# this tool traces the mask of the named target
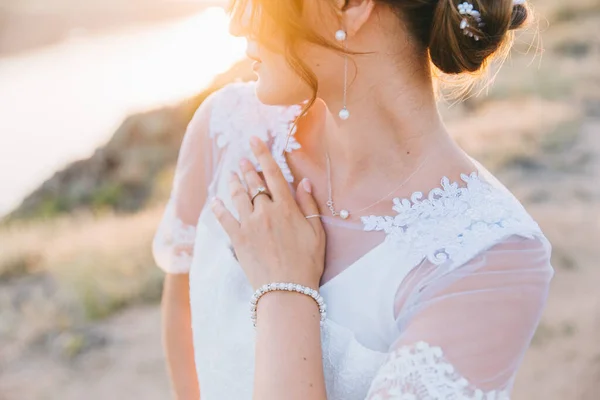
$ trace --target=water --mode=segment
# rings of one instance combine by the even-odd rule
[[[194,17],[150,27],[124,30],[99,37],[80,36],[54,46],[13,57],[0,58],[0,215],[10,211],[30,192],[57,170],[74,160],[89,156],[99,146],[106,142],[127,115],[150,108],[177,102],[202,90],[216,74],[224,71],[244,54],[245,40],[231,37],[227,32],[228,19],[221,8],[209,8]]]

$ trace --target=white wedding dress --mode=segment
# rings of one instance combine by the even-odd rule
[[[329,309],[322,331],[323,362],[328,400],[412,400],[509,399],[514,377],[539,321],[553,272],[550,262],[550,246],[539,227],[509,191],[474,161],[478,171],[466,171],[456,182],[440,176],[439,187],[421,187],[428,195],[415,190],[385,201],[355,222],[323,217],[328,239],[325,274],[320,291]],[[228,238],[205,203],[208,198],[218,195],[235,215],[229,196],[228,173],[239,170],[238,161],[243,156],[255,161],[247,140],[254,134],[269,142],[288,182],[295,180],[281,154],[290,125],[300,111],[300,106],[286,107],[265,106],[256,99],[253,83],[234,83],[209,96],[190,122],[181,148],[172,195],[154,241],[154,252],[158,265],[169,273],[189,273],[195,358],[202,400],[251,400],[253,388],[255,331],[250,320],[249,303],[253,291],[232,251]],[[301,147],[293,135],[286,150],[289,154]]]

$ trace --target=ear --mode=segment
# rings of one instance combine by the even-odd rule
[[[348,36],[353,36],[363,27],[371,15],[375,6],[375,0],[345,0],[340,9],[340,14],[342,26]]]

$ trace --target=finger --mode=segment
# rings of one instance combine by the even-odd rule
[[[225,206],[221,200],[217,198],[214,198],[211,203],[211,208],[218,221],[233,242],[238,235],[240,229],[240,225],[237,220]]]
[[[312,189],[311,182],[307,178],[303,178],[300,182],[296,191],[296,201],[300,209],[304,216],[319,215],[320,212],[316,202],[312,194]],[[307,219],[307,220],[311,225],[316,233],[317,232],[323,229],[320,217],[315,217]]]
[[[253,211],[253,207],[247,190],[243,185],[237,173],[232,171],[230,177],[229,186],[232,200],[236,209],[238,212],[241,220],[247,216]]]
[[[240,165],[243,175],[248,187],[248,191],[251,198],[258,189],[260,187],[266,187],[267,185],[259,175],[254,166],[250,161],[243,157],[240,161]],[[270,202],[271,201],[268,196],[264,195],[260,195],[255,198],[254,202],[254,206],[266,201]]]
[[[286,200],[294,200],[288,186],[287,182],[284,177],[279,166],[272,156],[266,144],[256,136],[253,136],[250,140],[251,148],[261,167],[267,184],[272,195],[274,201]]]

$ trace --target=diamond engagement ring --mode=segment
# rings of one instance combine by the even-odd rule
[[[251,200],[252,205],[254,205],[254,201],[256,197],[262,194],[267,195],[272,201],[272,197],[270,193],[266,188],[267,187],[260,187],[256,189],[256,191],[252,197]]]

